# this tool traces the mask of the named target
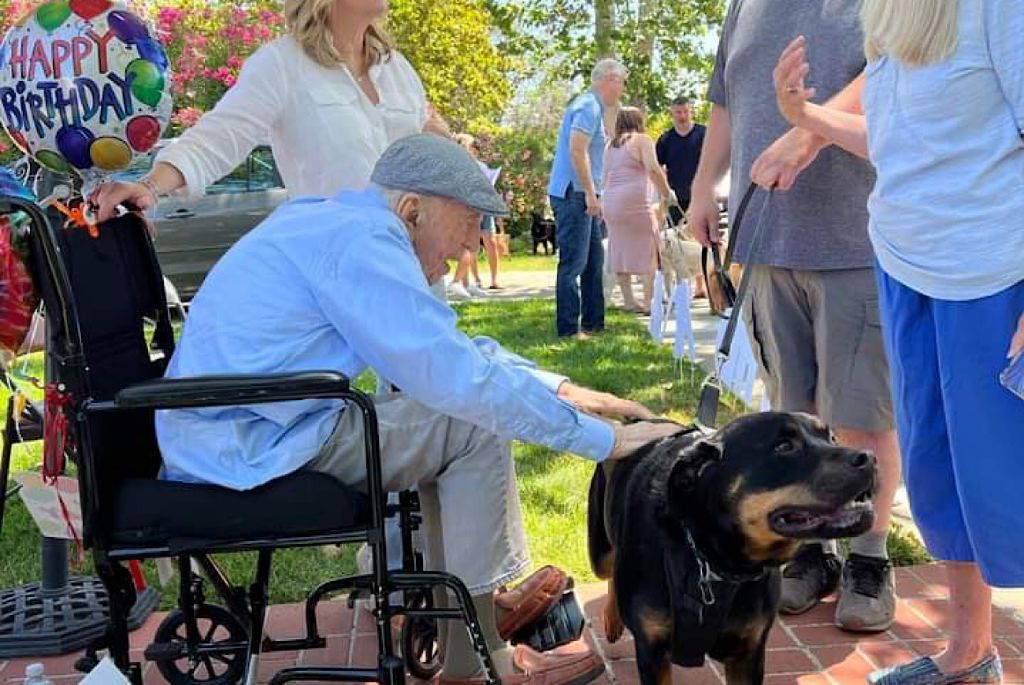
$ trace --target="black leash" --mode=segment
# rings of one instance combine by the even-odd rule
[[[765,218],[774,190],[770,191],[763,204],[751,237],[751,244],[739,287],[734,290],[727,271],[731,265],[743,217],[758,186],[751,183],[743,197],[732,224],[729,236],[729,243],[723,263],[718,244],[702,249],[702,266],[707,280],[707,260],[709,252],[714,262],[714,275],[725,294],[730,311],[726,328],[714,361],[714,368],[702,385],[697,411],[696,423],[702,431],[712,432],[715,427],[722,388],[721,372],[729,357],[742,310],[750,287],[755,255],[759,254],[760,246],[764,234]]]

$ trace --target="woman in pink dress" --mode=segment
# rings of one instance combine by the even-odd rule
[[[604,173],[603,215],[608,229],[608,258],[622,290],[626,309],[634,312],[649,313],[658,244],[659,221],[674,197],[664,172],[657,161],[654,142],[645,132],[644,115],[640,109],[633,107],[623,107],[617,115],[615,133],[605,152]],[[635,275],[641,276],[643,281],[644,303],[638,306],[633,294],[631,278]],[[651,183],[660,191],[661,208],[651,202]]]

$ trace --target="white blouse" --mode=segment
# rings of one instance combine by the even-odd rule
[[[157,156],[157,161],[173,165],[185,176],[188,196],[202,195],[206,187],[238,167],[254,147],[269,142],[289,196],[331,196],[343,190],[363,188],[369,181],[373,166],[392,141],[421,130],[427,118],[427,100],[421,81],[408,61],[394,50],[389,58],[369,70],[381,102],[375,106],[346,67],[327,69],[309,58],[292,36],[282,37],[261,48],[246,61],[238,80],[213,109]]]

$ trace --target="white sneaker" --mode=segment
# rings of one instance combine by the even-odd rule
[[[465,286],[455,280],[447,285],[447,293],[449,300],[458,301],[462,301],[472,299],[472,296]]]
[[[467,290],[470,295],[474,297],[486,297],[490,294],[480,286],[475,284],[469,286]]]

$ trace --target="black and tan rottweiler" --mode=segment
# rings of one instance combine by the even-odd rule
[[[766,641],[778,608],[781,582],[778,567],[793,558],[802,539],[851,537],[868,530],[874,521],[871,499],[877,481],[874,456],[836,444],[828,429],[812,416],[783,413],[763,413],[739,418],[709,437],[693,431],[652,443],[626,459],[598,466],[589,493],[589,551],[594,573],[608,581],[608,600],[604,618],[608,641],[618,640],[625,626],[634,634],[641,685],[669,685],[671,665],[701,666],[707,655],[724,663],[729,685],[763,682]]]

